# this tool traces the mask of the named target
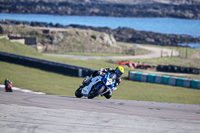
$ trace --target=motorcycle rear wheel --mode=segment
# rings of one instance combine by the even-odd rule
[[[81,90],[83,89],[79,88],[75,91],[75,96],[78,98],[80,98],[84,95],[81,94]]]
[[[96,90],[93,89],[95,88],[91,89],[91,90],[88,95],[88,99],[92,99],[97,96],[102,92],[103,92],[104,88],[103,85],[101,86]]]

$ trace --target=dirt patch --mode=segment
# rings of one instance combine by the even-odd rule
[[[200,52],[192,54],[189,58],[192,59],[200,59]]]

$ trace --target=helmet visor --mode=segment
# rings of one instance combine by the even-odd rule
[[[120,78],[121,77],[123,73],[119,70],[117,70],[117,74]]]

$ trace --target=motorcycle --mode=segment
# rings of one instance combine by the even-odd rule
[[[83,88],[82,86],[75,91],[75,96],[79,98],[83,97],[81,96],[88,97],[88,99],[91,99],[100,95],[103,96],[107,97],[104,95],[111,90],[112,87],[113,89],[115,82],[116,84],[116,76],[118,76],[114,73],[109,73],[108,71],[108,73],[97,76],[91,79],[91,81],[88,81],[88,75],[83,81]]]
[[[6,92],[12,92],[12,82],[7,82],[6,87],[5,85]]]

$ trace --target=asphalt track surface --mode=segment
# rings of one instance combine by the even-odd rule
[[[78,55],[74,55],[58,54],[53,54],[47,53],[43,55],[45,55],[54,56],[70,58],[75,59],[92,60],[96,60],[96,59],[100,60],[115,59],[143,59],[160,58],[161,56],[161,50],[162,52],[162,57],[170,57],[173,53],[173,56],[179,56],[179,53],[176,51],[164,48],[153,47],[147,46],[137,45],[138,49],[139,48],[145,49],[150,51],[150,53],[149,54],[133,56],[94,56]]]
[[[0,132],[3,133],[64,133],[71,132],[75,133],[79,132],[94,133],[134,133],[174,133],[199,133],[200,129],[200,105],[165,103],[138,101],[109,99],[98,98],[92,99],[82,98],[78,98],[67,96],[39,95],[26,93],[15,91],[11,93],[5,92],[3,88],[0,88]]]

